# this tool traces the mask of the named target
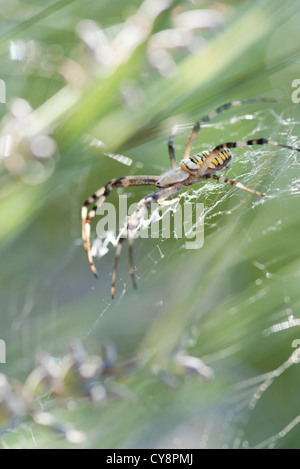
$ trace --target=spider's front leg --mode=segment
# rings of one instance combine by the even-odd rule
[[[122,231],[120,232],[117,246],[113,271],[112,275],[111,294],[112,298],[114,298],[115,290],[116,277],[118,261],[122,248],[122,244],[125,238],[128,237],[129,257],[129,271],[134,288],[136,288],[135,271],[133,261],[133,242],[135,233],[150,206],[155,202],[160,203],[181,190],[183,186],[182,181],[169,187],[160,189],[144,197],[138,204],[137,209],[132,215],[128,217],[126,224]]]
[[[92,272],[97,278],[98,276],[91,252],[90,226],[92,221],[96,214],[98,207],[101,206],[109,195],[113,188],[143,185],[155,185],[159,179],[159,176],[129,176],[116,179],[114,179],[109,182],[103,187],[101,188],[85,201],[82,207],[81,213],[82,221],[82,238],[84,247],[87,252],[88,258]],[[88,213],[88,207],[94,203],[94,205]]]
[[[82,237],[84,249],[87,251],[88,258],[92,272],[97,278],[98,276],[93,260],[91,253],[90,227],[91,222],[96,214],[98,206],[102,205],[108,196],[115,185],[116,180],[112,180],[105,186],[101,188],[86,200],[82,206],[81,212],[82,224]],[[92,209],[88,213],[88,207],[94,202],[96,202]]]

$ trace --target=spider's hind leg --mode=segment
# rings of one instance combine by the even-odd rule
[[[295,147],[273,141],[263,138],[257,138],[259,139],[254,139],[242,141],[230,142],[225,143],[217,145],[209,154],[201,166],[201,174],[204,176],[209,166],[219,152],[224,149],[229,148],[234,148],[250,146],[257,145],[263,145],[267,144],[273,146],[280,147],[300,152],[300,148]]]
[[[219,176],[215,174],[209,174],[202,176],[206,179],[213,179],[239,188],[262,197],[266,196],[265,195],[264,193],[261,193],[257,191],[255,191],[245,186],[237,181],[225,178],[221,176]]]

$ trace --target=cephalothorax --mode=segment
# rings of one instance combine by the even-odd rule
[[[90,224],[94,217],[98,208],[106,199],[113,188],[144,185],[156,186],[157,190],[144,197],[138,204],[137,209],[128,219],[124,228],[119,235],[112,277],[111,294],[114,298],[117,265],[124,239],[128,237],[129,253],[129,270],[134,287],[136,287],[132,250],[134,234],[150,205],[155,202],[162,203],[170,197],[181,191],[184,186],[189,186],[211,179],[231,185],[263,197],[264,194],[248,188],[239,182],[222,177],[216,172],[227,170],[233,157],[230,148],[267,144],[292,150],[300,151],[300,149],[263,138],[223,143],[218,145],[210,151],[205,151],[191,156],[192,145],[203,123],[208,122],[224,110],[247,103],[268,102],[277,101],[271,98],[258,98],[230,102],[223,105],[201,118],[195,123],[186,143],[183,158],[178,166],[176,165],[175,154],[173,143],[174,135],[169,138],[168,149],[172,169],[160,176],[128,176],[112,180],[102,187],[84,202],[82,209],[82,234],[83,244],[86,251],[93,274],[98,277],[96,269],[91,252]],[[93,204],[92,208],[88,213],[88,207]]]

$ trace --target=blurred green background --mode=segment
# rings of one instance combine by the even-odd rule
[[[134,398],[110,398],[95,407],[85,398],[70,406],[49,395],[39,404],[87,435],[83,448],[300,448],[299,364],[292,361],[292,341],[300,338],[299,158],[295,151],[257,147],[235,150],[235,160],[226,176],[270,195],[262,201],[252,194],[213,182],[186,190],[185,201],[205,203],[205,244],[200,250],[184,250],[185,239],[136,239],[134,251],[138,288],[135,292],[130,284],[126,245],[120,258],[115,299],[109,298],[114,252],[112,244],[107,255],[95,260],[100,279],[93,278],[80,239],[80,208],[84,200],[112,178],[133,174],[160,174],[169,168],[167,140],[174,124],[190,124],[226,101],[258,97],[276,97],[279,103],[245,105],[222,114],[201,131],[195,145],[195,153],[223,142],[262,137],[300,147],[300,104],[292,103],[292,81],[300,77],[299,64],[299,2],[295,0],[205,2],[196,0],[59,1],[55,2],[2,0],[0,27],[0,78],[6,83],[6,103],[1,103],[0,166],[1,309],[0,336],[7,345],[7,364],[0,364],[0,372],[23,382],[34,367],[36,351],[44,350],[54,357],[64,357],[73,338],[81,339],[89,354],[99,354],[103,340],[113,340],[121,362],[137,355],[142,357],[139,367],[119,380]],[[26,421],[1,435],[2,448],[66,448],[72,445],[50,431]],[[171,370],[171,354],[179,344],[191,355],[200,358],[214,370],[215,378],[207,382],[197,375],[177,375],[175,388],[169,387],[152,369]],[[129,203],[136,202],[148,192],[147,188],[129,188]],[[131,167],[104,155],[105,151],[124,154],[132,160]],[[175,141],[178,161],[181,157],[190,126]],[[88,144],[95,138],[105,143],[108,150]],[[118,192],[110,195],[110,202],[118,204]]]

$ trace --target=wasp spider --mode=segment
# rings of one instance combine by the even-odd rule
[[[133,285],[136,289],[136,285],[132,252],[134,233],[151,204],[155,202],[162,203],[168,198],[179,192],[183,187],[193,185],[206,180],[211,179],[234,186],[260,196],[264,196],[264,194],[251,189],[238,182],[221,176],[215,173],[228,169],[233,157],[230,148],[243,147],[250,145],[262,145],[267,144],[292,150],[300,151],[300,149],[263,138],[258,138],[245,141],[230,142],[219,144],[210,151],[204,151],[191,156],[192,145],[203,123],[210,121],[223,111],[235,106],[239,106],[246,103],[271,102],[277,101],[270,98],[260,98],[235,101],[224,104],[200,119],[195,123],[187,141],[182,159],[178,166],[176,165],[174,145],[174,133],[168,140],[168,150],[172,169],[160,176],[128,176],[117,179],[113,179],[87,199],[82,206],[82,234],[83,242],[93,274],[98,277],[96,269],[91,252],[90,225],[96,213],[98,207],[103,203],[114,188],[134,186],[155,186],[156,190],[142,198],[138,204],[137,209],[132,215],[127,218],[126,225],[119,235],[112,276],[111,293],[113,299],[114,296],[117,266],[123,242],[126,236],[128,238],[129,252],[129,270]],[[90,204],[92,208],[88,211]]]

